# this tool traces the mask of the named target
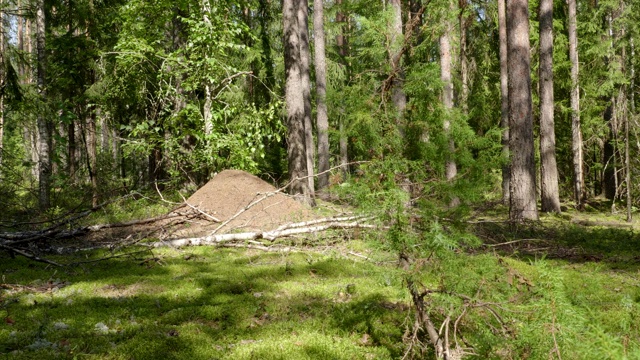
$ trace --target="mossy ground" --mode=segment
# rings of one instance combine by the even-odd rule
[[[324,243],[323,252],[276,254],[246,250],[208,247],[160,250],[59,269],[0,253],[0,272],[3,286],[0,293],[0,357],[19,359],[399,359],[405,354],[404,332],[413,324],[411,301],[394,254],[381,250],[384,235],[351,237],[346,245],[334,242],[342,234],[334,234],[332,245]],[[477,233],[494,235],[494,240],[540,239],[533,250],[530,246],[485,247],[452,251],[423,261],[416,276],[423,286],[469,296],[476,303],[494,303],[498,318],[484,307],[471,308],[458,324],[458,339],[462,345],[474,347],[475,359],[545,359],[552,358],[573,359],[640,359],[640,237],[634,227],[581,226],[560,217],[545,217],[541,222],[527,228],[488,223]],[[448,316],[455,320],[460,314],[465,302],[446,294],[435,294],[426,300],[433,319],[439,325]],[[67,262],[96,259],[107,254],[103,250],[52,259]],[[369,255],[369,260],[347,255],[350,250]]]

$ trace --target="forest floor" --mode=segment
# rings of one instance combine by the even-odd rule
[[[221,234],[238,234],[271,230],[286,224],[343,215],[346,209],[328,203],[311,212],[259,179],[233,172],[223,172],[186,201],[196,208],[145,209],[129,203],[128,216],[141,218],[172,214],[177,216],[156,221],[88,232],[81,241],[60,240],[46,258],[73,266],[55,267],[0,252],[0,358],[27,359],[400,359],[411,344],[414,310],[406,285],[406,273],[398,267],[398,255],[388,251],[380,229],[333,229],[272,240],[258,239],[265,248],[251,248],[251,240],[197,247],[148,246],[181,238],[203,237],[215,230]],[[444,326],[456,320],[451,335],[476,359],[640,359],[640,236],[636,222],[628,226],[619,215],[605,215],[609,209],[594,203],[588,212],[544,216],[540,222],[515,227],[500,221],[506,210],[498,206],[477,210],[467,226],[480,243],[421,261],[428,263],[415,278],[424,286],[466,296],[465,302],[443,293],[429,296],[427,306],[435,322]],[[236,248],[220,248],[227,244]]]

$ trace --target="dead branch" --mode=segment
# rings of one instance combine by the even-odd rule
[[[60,267],[64,266],[56,262],[43,258],[34,255],[22,250],[9,246],[2,244],[0,244],[0,248],[4,249],[12,253],[18,254],[34,261],[46,263],[52,265],[59,267]]]
[[[366,228],[370,228],[374,229],[379,228],[375,225],[367,224],[356,221],[352,222],[343,222],[335,221],[323,225],[304,227],[298,227],[261,232],[249,232],[211,235],[203,237],[188,238],[160,241],[152,244],[153,247],[159,247],[170,246],[174,247],[212,245],[217,245],[237,241],[243,241],[263,239],[273,241],[279,238],[300,234],[314,233],[332,229]]]
[[[275,231],[295,228],[306,227],[319,224],[331,222],[343,222],[348,221],[369,220],[374,218],[371,216],[360,215],[356,216],[340,217],[317,219],[303,222],[284,224],[277,228]]]

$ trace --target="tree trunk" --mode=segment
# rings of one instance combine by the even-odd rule
[[[389,54],[393,79],[392,84],[392,100],[397,113],[396,124],[401,136],[404,136],[404,115],[407,103],[406,95],[403,88],[404,84],[404,72],[402,68],[402,48],[404,44],[402,16],[402,6],[400,0],[390,0],[390,4],[393,12],[391,28],[390,29],[390,48]]]
[[[75,183],[76,179],[75,177],[77,171],[76,167],[77,163],[76,156],[76,142],[75,131],[76,133],[75,121],[71,119],[67,126],[67,170],[69,178],[72,183]]]
[[[543,212],[561,212],[559,196],[558,177],[555,148],[554,111],[553,76],[553,0],[541,0],[539,9],[540,35],[540,62],[539,66],[540,90],[540,146],[541,168],[541,208]]]
[[[630,65],[630,113],[625,124],[625,158],[627,171],[627,175],[626,179],[627,183],[627,222],[632,222],[632,206],[631,181],[630,154],[630,150],[629,146],[630,138],[629,136],[630,126],[629,122],[635,117],[635,77],[635,68],[634,64],[635,58],[635,51],[633,35],[630,38],[630,54],[631,58]]]
[[[457,174],[457,167],[453,157],[455,150],[455,145],[451,135],[451,121],[453,106],[453,102],[454,92],[451,73],[452,61],[451,47],[449,38],[451,31],[450,21],[447,20],[444,32],[440,37],[439,41],[440,45],[440,56],[441,78],[443,85],[443,91],[442,98],[443,106],[445,111],[444,124],[443,124],[445,135],[448,139],[448,149],[446,157],[445,174],[447,181],[452,181]],[[454,207],[460,204],[458,197],[452,197],[450,201],[450,206]]]
[[[340,31],[336,37],[336,43],[339,53],[341,59],[347,75],[346,83],[349,83],[349,74],[348,51],[345,23],[347,18],[340,8],[342,4],[342,0],[336,0],[336,4],[338,7],[338,11],[336,15],[336,23],[341,24],[341,28]],[[348,159],[348,143],[344,112],[344,105],[342,105],[339,118],[338,117],[339,137],[339,148],[340,166],[345,180],[349,172]]]
[[[302,94],[304,102],[304,130],[305,134],[304,138],[306,159],[307,179],[310,193],[313,198],[314,194],[315,184],[314,177],[315,173],[314,168],[315,148],[313,136],[311,97],[310,62],[309,37],[308,34],[308,1],[298,1],[297,13],[298,21],[298,28],[300,44],[300,74],[302,89]]]
[[[571,113],[572,125],[572,145],[573,159],[574,181],[574,194],[577,207],[581,210],[584,206],[585,194],[583,168],[583,145],[580,118],[579,93],[579,81],[578,77],[579,71],[579,67],[577,45],[577,28],[576,5],[576,0],[567,0],[568,10],[568,19],[569,51],[571,66],[571,80],[572,86],[570,99],[572,114]]]
[[[314,29],[315,53],[316,96],[317,110],[317,117],[318,165],[318,191],[328,186],[329,180],[329,160],[330,156],[329,151],[328,128],[328,117],[326,99],[326,62],[323,11],[323,0],[314,0]]]
[[[511,174],[509,146],[509,109],[508,86],[507,32],[506,25],[506,7],[505,0],[498,0],[498,10],[500,49],[500,74],[501,96],[501,119],[500,124],[502,131],[502,154],[504,163],[502,167],[502,200],[504,205],[510,205],[510,180]]]
[[[459,59],[460,63],[461,86],[459,100],[459,105],[462,111],[465,115],[468,114],[468,102],[469,84],[467,50],[467,34],[468,18],[466,12],[467,4],[467,0],[459,0],[459,17],[460,39]]]
[[[300,48],[300,32],[297,15],[299,6],[306,6],[306,2],[299,0],[283,0],[283,18],[285,74],[285,103],[287,115],[287,154],[290,180],[289,189],[290,193],[297,196],[298,201],[312,205],[313,201],[306,177],[308,173],[306,161],[305,140],[305,107],[303,95],[302,70]]]
[[[46,103],[45,73],[46,69],[45,36],[45,23],[44,0],[37,0],[36,11],[36,38],[37,60],[37,87],[40,100],[37,122],[38,126],[39,140],[39,207],[41,211],[46,211],[50,206],[51,159],[51,125],[47,118]]]
[[[0,89],[4,89],[5,83],[5,59],[4,57],[5,53],[5,49],[4,22],[4,18],[3,13],[4,12],[0,11]],[[3,153],[4,149],[4,90],[0,94],[0,174],[2,174]],[[4,10],[4,1],[0,0],[0,9]]]
[[[538,216],[536,200],[535,167],[531,92],[529,26],[528,0],[508,0],[506,9],[507,19],[508,76],[510,140],[511,158],[510,207],[510,220],[514,221],[531,220],[537,220]]]
[[[87,133],[86,137],[87,141],[87,153],[89,169],[89,174],[92,191],[92,207],[98,207],[98,186],[97,163],[96,119],[96,110],[94,104],[89,107],[89,113],[87,119]],[[95,74],[90,77],[95,78]]]

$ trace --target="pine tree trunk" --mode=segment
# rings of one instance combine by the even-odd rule
[[[317,138],[318,144],[318,191],[328,186],[329,180],[329,159],[328,118],[326,99],[326,65],[323,6],[323,0],[314,0],[314,33],[315,53],[316,96],[317,110],[317,130],[318,134]]]
[[[510,134],[511,164],[510,200],[510,221],[534,220],[538,219],[536,199],[536,180],[534,149],[530,65],[529,24],[528,0],[508,0],[506,9],[507,19],[508,71],[509,114]]]
[[[5,72],[5,57],[4,59],[5,52],[5,48],[4,23],[4,19],[3,12],[0,12],[0,89],[4,89],[6,79]],[[4,149],[4,105],[4,90],[0,95],[0,174],[2,174],[3,155]],[[0,0],[0,9],[4,10],[4,1]]]
[[[573,159],[574,181],[574,194],[577,207],[581,210],[584,206],[585,194],[583,168],[583,146],[580,117],[579,94],[579,67],[577,45],[577,28],[576,5],[576,0],[567,0],[568,8],[569,51],[571,66],[571,79],[572,85],[570,99],[572,114],[571,113],[572,125],[572,145]]]
[[[468,24],[466,12],[467,4],[467,0],[459,0],[459,17],[460,39],[459,59],[460,63],[461,87],[460,92],[459,105],[464,115],[468,114],[468,104],[469,82],[467,48],[467,28]]]
[[[40,100],[37,122],[38,126],[39,140],[39,207],[41,211],[46,211],[50,206],[50,187],[52,167],[51,158],[51,125],[47,118],[46,103],[47,98],[45,84],[46,59],[45,48],[45,23],[44,0],[38,0],[36,10],[36,38],[37,60],[37,87]]]
[[[498,10],[500,49],[500,74],[501,96],[501,119],[500,124],[502,131],[502,153],[504,164],[502,167],[502,201],[504,205],[510,205],[510,182],[511,172],[509,146],[509,109],[508,86],[507,32],[506,25],[506,0],[498,0]]]
[[[299,1],[297,9],[298,25],[300,44],[300,73],[302,89],[302,93],[304,102],[304,126],[305,138],[304,136],[306,158],[307,178],[310,193],[313,198],[314,194],[315,184],[314,174],[315,146],[313,136],[311,96],[310,63],[310,55],[308,29],[308,1]]]
[[[300,32],[297,15],[299,6],[306,6],[306,2],[299,0],[283,0],[283,24],[285,55],[285,103],[287,115],[287,153],[290,181],[289,190],[292,195],[296,195],[298,200],[309,205],[314,204],[306,177],[308,172],[306,162],[305,139],[305,108],[301,75],[302,70],[300,48]]]
[[[336,37],[336,43],[340,57],[345,68],[345,72],[347,73],[347,84],[349,81],[349,74],[348,51],[345,22],[347,17],[341,11],[340,7],[342,4],[342,0],[336,0],[336,4],[338,7],[338,11],[336,14],[336,23],[341,24],[339,33]],[[343,178],[345,180],[349,172],[348,147],[348,143],[344,113],[344,107],[342,107],[340,112],[341,114],[338,119],[339,135],[339,148],[340,166],[343,174]]]
[[[540,89],[540,146],[541,168],[541,208],[543,212],[561,212],[560,206],[555,144],[553,77],[553,0],[541,0],[539,9],[540,33],[540,63],[539,67]]]
[[[402,14],[402,6],[400,0],[389,0],[393,13],[390,31],[390,52],[389,54],[393,78],[392,85],[392,100],[397,113],[396,124],[401,136],[404,136],[404,115],[407,103],[406,95],[404,91],[404,72],[402,68],[402,48],[404,44]]]
[[[443,125],[445,134],[448,139],[448,149],[446,157],[445,174],[447,181],[452,181],[457,174],[457,167],[453,157],[455,150],[455,145],[451,135],[451,119],[453,107],[454,93],[451,71],[452,67],[452,57],[450,41],[451,26],[448,20],[444,32],[440,37],[439,41],[440,45],[440,56],[441,78],[443,85],[442,101],[445,112],[444,123]],[[460,203],[458,197],[453,197],[450,201],[450,206],[455,207]]]
[[[634,64],[635,58],[635,51],[633,35],[630,38],[630,57],[631,55],[630,68],[630,112],[625,125],[625,142],[626,140],[625,148],[626,152],[625,156],[627,171],[627,175],[626,179],[627,183],[627,222],[632,222],[632,206],[631,179],[630,156],[630,139],[629,135],[630,129],[630,123],[631,119],[635,118],[635,96],[634,92],[635,86],[635,68]]]

